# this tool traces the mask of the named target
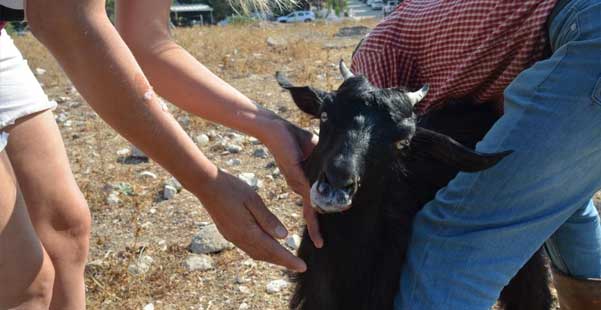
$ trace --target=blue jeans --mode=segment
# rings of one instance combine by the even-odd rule
[[[548,240],[547,247],[554,264],[563,271],[574,276],[601,278],[601,227],[598,213],[590,199],[601,187],[601,0],[571,0],[551,21],[549,31],[553,52],[550,58],[536,63],[517,77],[505,91],[505,114],[476,147],[481,152],[515,151],[491,169],[476,173],[461,173],[436,195],[416,217],[406,262],[403,268],[400,291],[395,301],[395,308],[406,310],[437,310],[441,309],[466,310],[489,309],[495,302],[501,290],[533,254]]]

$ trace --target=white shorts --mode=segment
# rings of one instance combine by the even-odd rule
[[[24,59],[5,30],[1,30],[0,33],[0,152],[4,150],[8,141],[8,133],[2,130],[6,127],[14,123],[17,119],[42,111],[56,108],[56,102],[50,102]]]

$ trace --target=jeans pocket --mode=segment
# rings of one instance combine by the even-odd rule
[[[593,101],[599,105],[601,105],[601,76],[597,81],[595,86],[591,97]]]

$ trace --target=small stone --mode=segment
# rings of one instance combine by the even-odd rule
[[[165,251],[167,250],[168,246],[167,247],[167,242],[164,240],[160,240],[158,243],[159,249],[164,252]]]
[[[187,127],[189,125],[190,121],[190,119],[188,115],[183,115],[178,118],[178,122],[184,127]]]
[[[276,39],[272,37],[268,37],[266,40],[267,45],[271,47],[278,47],[286,45],[286,43],[285,41],[280,39]]]
[[[154,310],[154,305],[151,303],[147,304],[143,307],[143,310]]]
[[[272,161],[270,162],[265,165],[266,170],[267,169],[271,169],[277,167],[276,162],[274,161]]]
[[[145,255],[141,257],[136,261],[128,266],[128,272],[131,274],[136,275],[140,275],[145,273],[149,271],[151,266],[154,260],[150,256],[146,255]]]
[[[176,189],[178,193],[179,192],[183,189],[183,188],[182,184],[174,177],[172,177],[166,181],[164,185],[168,185]]]
[[[62,123],[68,120],[68,113],[62,112],[64,113],[59,113],[57,117],[56,116],[56,120],[60,123]]]
[[[204,254],[200,255],[193,254],[193,255],[188,256],[184,263],[184,266],[187,270],[192,271],[204,271],[209,270],[214,268],[212,258],[209,256]]]
[[[242,262],[242,263],[243,266],[251,268],[257,267],[255,266],[257,265],[255,261],[251,259],[247,259]]]
[[[284,193],[277,196],[278,201],[279,200],[287,199],[289,196],[289,194],[288,193]]]
[[[119,194],[118,192],[114,191],[110,193],[106,201],[109,206],[115,206],[119,205],[121,201],[118,196]]]
[[[209,143],[210,139],[208,135],[204,134],[201,134],[195,137],[195,142],[199,145],[205,145]]]
[[[232,144],[227,146],[226,145],[226,150],[230,153],[235,154],[240,153],[242,151],[242,147],[238,145]]]
[[[289,236],[288,236],[285,242],[286,246],[287,246],[292,250],[296,250],[299,248],[301,241],[301,237],[295,234],[294,234]]]
[[[155,209],[157,208],[152,208],[148,211],[152,214],[155,214],[157,210]]]
[[[231,132],[227,134],[227,137],[232,140],[231,141],[235,143],[239,143],[239,144],[244,142],[245,140],[245,136],[242,135],[234,132]]]
[[[67,120],[62,124],[66,127],[71,127],[72,123],[72,122],[71,120]]]
[[[282,174],[281,173],[279,168],[275,168],[272,172],[272,176],[277,177],[278,177]]]
[[[152,172],[148,171],[142,171],[139,175],[140,178],[144,178],[157,179],[157,175]]]
[[[251,144],[256,145],[257,145],[261,144],[260,140],[256,139],[258,138],[253,137],[249,137],[248,140]]]
[[[251,187],[256,190],[262,187],[262,181],[259,180],[254,173],[242,173],[237,176]]]
[[[123,148],[117,151],[117,155],[121,156],[125,156],[129,155],[131,150],[128,148]]]
[[[238,284],[244,284],[250,282],[250,279],[244,277],[238,276],[236,276],[236,278],[235,282]]]
[[[274,280],[268,283],[266,287],[266,291],[271,294],[279,292],[283,289],[287,287],[288,287],[289,283],[285,280],[281,279],[277,280]]]
[[[163,189],[163,197],[165,200],[169,200],[175,197],[177,193],[177,189],[174,187],[170,185],[165,185]]]
[[[267,158],[269,155],[267,151],[262,147],[258,147],[260,148],[255,149],[253,153],[254,158],[255,157],[262,158]]]
[[[250,306],[246,303],[244,302],[240,304],[239,309],[240,310],[246,310],[250,309]]]
[[[199,254],[205,254],[216,253],[224,250],[234,248],[233,244],[226,240],[219,232],[217,228],[214,224],[210,224],[201,228],[198,234],[194,236],[190,245],[189,246],[189,250],[194,253]]]
[[[226,161],[226,164],[229,166],[237,166],[241,164],[241,161],[240,160],[235,158],[231,158]]]
[[[238,288],[238,289],[241,293],[246,294],[250,293],[250,289],[248,287],[241,285]]]
[[[36,75],[41,76],[43,75],[48,71],[42,68],[36,68],[35,71]]]
[[[148,156],[135,146],[133,144],[131,147],[131,157],[143,159],[148,159]]]

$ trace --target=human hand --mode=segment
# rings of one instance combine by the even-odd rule
[[[323,245],[323,240],[320,234],[316,211],[311,205],[309,193],[310,191],[310,185],[302,169],[302,161],[308,157],[317,143],[319,137],[309,132],[299,128],[285,120],[279,118],[274,121],[275,124],[263,141],[273,155],[280,170],[284,176],[288,185],[291,189],[302,197],[303,201],[303,215],[305,219],[310,237],[316,247],[320,249]]]
[[[267,209],[259,195],[241,180],[223,171],[219,171],[215,179],[202,186],[202,191],[197,195],[209,213],[221,234],[255,260],[260,260],[283,266],[293,271],[304,272],[307,268],[305,263],[278,243],[275,238],[282,239],[287,236],[287,231],[277,217]]]

